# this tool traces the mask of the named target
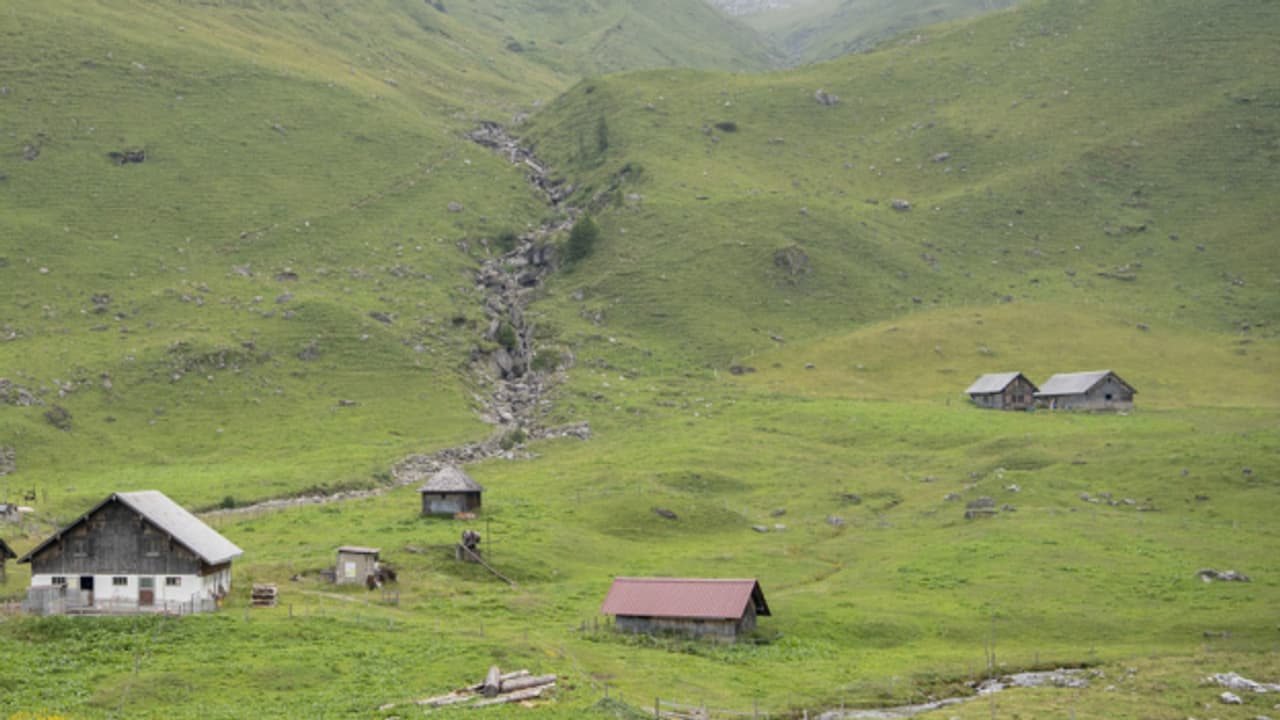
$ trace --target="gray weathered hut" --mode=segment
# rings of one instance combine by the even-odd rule
[[[16,559],[17,555],[2,538],[0,540],[0,583],[5,582],[7,578],[6,573],[6,567],[8,559]]]
[[[335,567],[335,580],[337,584],[365,583],[368,576],[376,574],[380,549],[375,548],[355,546],[342,546],[337,549],[337,563]]]
[[[675,633],[698,637],[706,636],[731,641],[755,629],[757,617],[771,614],[758,582],[754,579],[648,578],[616,577],[602,606],[601,613],[615,616],[615,627],[618,631],[637,633]]]
[[[1039,406],[1051,409],[1064,409],[1102,411],[1121,411],[1133,409],[1136,390],[1112,371],[1108,370],[1055,374],[1035,394]]]
[[[164,612],[183,613],[212,610],[231,587],[231,561],[243,554],[242,550],[159,491],[115,493],[29,551],[18,562],[31,564],[32,575],[27,604],[28,610],[40,614],[68,612]]]
[[[1024,410],[1035,406],[1034,395],[1039,389],[1020,372],[1007,372],[982,375],[965,391],[975,404],[985,408],[1011,410]]]
[[[456,467],[450,466],[435,473],[419,490],[421,495],[423,515],[442,515],[453,516],[460,513],[477,512],[481,509],[483,488],[465,473]]]

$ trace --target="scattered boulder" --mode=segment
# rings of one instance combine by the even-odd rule
[[[951,152],[941,152],[936,154],[932,157],[932,161],[936,163],[940,163],[945,162],[951,158]]]
[[[751,525],[753,531],[760,533],[767,533],[771,530],[767,526],[761,525]]]
[[[839,516],[830,515],[826,517],[825,522],[830,526],[838,528],[846,526],[847,522]]]
[[[792,278],[812,274],[812,266],[809,256],[798,245],[794,244],[774,252],[773,259],[774,265]]]
[[[462,204],[455,201],[450,201],[447,206],[447,210],[452,213],[458,213],[463,211],[464,207]]]
[[[1220,702],[1224,704],[1229,704],[1238,705],[1243,704],[1243,700],[1237,695],[1229,691],[1225,691],[1219,695]]]
[[[895,210],[904,212],[911,210],[911,203],[905,199],[891,199],[891,207]]]
[[[954,493],[948,493],[944,498],[945,501],[952,502],[959,502],[962,498],[961,494]]]
[[[1215,581],[1234,582],[1252,582],[1248,576],[1233,570],[1219,571],[1211,569],[1201,569],[1196,574],[1202,581],[1207,583]]]
[[[299,280],[299,274],[289,269],[285,269],[277,274],[274,279],[278,282],[290,282]]]
[[[770,513],[771,517],[780,517],[786,514],[787,510],[784,508],[777,508]]]
[[[16,460],[16,450],[12,447],[0,447],[0,476],[8,475],[16,473],[17,469]]]
[[[143,149],[126,149],[119,151],[112,151],[108,153],[108,157],[116,164],[122,166],[128,164],[143,163],[146,159],[146,151]]]
[[[815,101],[824,106],[836,106],[840,101],[839,97],[833,94],[827,92],[823,89],[818,89],[814,94]]]
[[[25,144],[23,150],[23,158],[27,161],[34,161],[39,157],[40,151],[39,147],[31,144]]]
[[[392,324],[393,320],[388,314],[378,311],[372,311],[368,313],[369,317],[385,324]]]
[[[1234,672],[1212,674],[1204,678],[1204,682],[1217,685],[1234,691],[1258,693],[1280,692],[1280,684],[1261,683],[1244,677]]]
[[[732,375],[742,375],[756,372],[756,368],[749,366],[735,364],[730,366],[729,370]]]
[[[971,510],[978,509],[994,509],[995,505],[994,499],[990,497],[984,496],[971,501],[966,504],[966,508]]]
[[[274,301],[278,304],[286,304],[294,299],[294,294],[290,292],[286,292],[278,296]]]
[[[321,353],[317,342],[314,340],[310,342],[301,350],[297,354],[298,359],[304,361],[313,361],[319,358]]]
[[[859,505],[863,502],[863,498],[858,493],[842,493],[840,496],[840,500],[846,504]]]
[[[658,507],[654,507],[653,512],[661,517],[672,520],[678,519],[678,515],[674,511],[664,508]]]
[[[971,509],[967,509],[964,514],[964,519],[969,520],[995,516],[998,512],[993,508],[973,508]]]
[[[72,417],[70,412],[60,405],[55,404],[43,413],[45,418],[52,426],[64,431],[69,431],[72,426]]]

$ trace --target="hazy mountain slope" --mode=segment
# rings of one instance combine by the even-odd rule
[[[864,51],[893,36],[912,29],[1009,7],[1016,4],[1015,0],[748,0],[712,0],[713,4],[726,10],[765,35],[791,65],[832,58],[853,52]]]
[[[664,67],[690,67],[753,71],[768,69],[775,61],[764,39],[746,25],[723,16],[700,0],[577,0],[570,2],[515,0],[482,0],[478,2],[455,2],[446,4],[449,13],[503,41],[505,49],[570,76],[592,75],[639,68]]]
[[[580,313],[602,319],[609,334],[627,333],[649,348],[679,337],[679,351],[725,364],[736,355],[771,345],[771,334],[793,340],[831,333],[868,321],[936,308],[1009,302],[1071,304],[1116,316],[1136,327],[1188,326],[1212,332],[1276,333],[1275,208],[1279,88],[1268,68],[1277,58],[1274,6],[1252,2],[1214,8],[1182,2],[1157,11],[1138,5],[1040,3],[966,24],[938,28],[892,48],[788,73],[747,77],[691,73],[634,74],[581,85],[537,118],[528,136],[556,165],[586,179],[583,194],[601,193],[604,240],[595,256],[562,281],[564,290],[584,289]],[[603,122],[610,133],[605,153],[589,140]],[[820,89],[841,99],[831,107],[814,101]],[[892,199],[908,200],[910,211],[893,210]]]

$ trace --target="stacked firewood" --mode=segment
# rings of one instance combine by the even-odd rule
[[[415,700],[414,705],[437,708],[464,704],[468,707],[481,707],[507,703],[522,702],[537,699],[556,687],[557,676],[553,674],[535,676],[525,669],[503,674],[497,666],[492,666],[483,682],[455,690],[448,694]],[[384,711],[394,708],[396,704],[386,704],[378,709]]]
[[[275,607],[277,604],[278,593],[277,586],[273,584],[255,584],[252,586],[251,599],[251,603],[253,607]]]

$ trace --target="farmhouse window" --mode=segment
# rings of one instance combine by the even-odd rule
[[[176,587],[181,586],[181,582],[182,578],[177,576],[169,576],[165,578],[165,585],[169,587]]]
[[[66,586],[67,581],[65,576],[55,576],[51,578],[51,584],[55,586]]]
[[[70,549],[72,557],[88,557],[90,545],[88,538],[75,538],[70,541]]]
[[[161,553],[162,539],[153,537],[144,539],[144,554],[148,557],[158,557]]]
[[[112,579],[113,586],[119,587],[128,585],[128,578],[123,576],[114,576]]]

